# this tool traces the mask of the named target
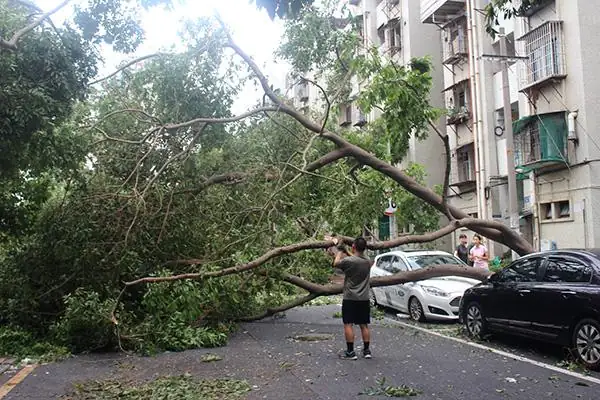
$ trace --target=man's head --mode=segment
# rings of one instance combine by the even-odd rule
[[[366,245],[367,245],[366,241],[363,237],[359,237],[355,239],[352,247],[354,252],[359,253],[363,253],[366,249]]]
[[[468,238],[466,234],[460,234],[459,236],[459,240],[461,244],[466,245],[468,241]]]

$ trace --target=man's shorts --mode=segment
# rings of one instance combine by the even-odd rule
[[[345,298],[342,303],[342,319],[344,324],[357,324],[364,325],[370,323],[370,301],[347,300]]]

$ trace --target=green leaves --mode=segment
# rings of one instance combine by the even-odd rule
[[[162,400],[171,399],[192,400],[199,399],[214,400],[226,398],[231,399],[243,398],[251,389],[250,385],[245,381],[229,379],[209,379],[197,380],[187,375],[182,376],[160,377],[148,383],[142,383],[124,382],[115,380],[91,381],[76,385],[74,393],[68,396],[74,400],[108,400],[117,398],[124,400]]]
[[[522,0],[517,7],[512,0],[491,0],[485,7],[484,11],[486,20],[485,27],[487,33],[493,38],[499,33],[496,28],[499,25],[500,19],[509,19],[524,15],[528,11],[535,7],[549,2],[551,0]]]
[[[423,392],[413,388],[406,385],[394,386],[390,385],[386,385],[386,378],[382,377],[376,381],[377,385],[375,386],[369,387],[358,394],[361,395],[373,396],[396,397],[412,397],[417,396]]]
[[[410,64],[405,66],[396,65],[393,61],[384,60],[374,51],[367,56],[356,61],[356,69],[361,79],[370,82],[359,96],[358,102],[362,110],[366,113],[378,108],[381,112],[381,116],[370,126],[370,132],[380,141],[390,144],[390,162],[395,163],[400,162],[408,151],[410,138],[414,136],[418,140],[426,138],[428,133],[429,121],[433,121],[440,117],[442,112],[430,105],[429,99],[432,82],[430,72],[433,67],[429,58],[412,59]]]

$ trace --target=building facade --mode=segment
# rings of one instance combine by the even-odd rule
[[[509,225],[508,157],[513,157],[518,188],[511,196],[517,197],[520,233],[538,249],[600,246],[600,198],[597,193],[600,168],[600,136],[595,128],[600,117],[596,110],[600,100],[600,73],[593,70],[600,57],[594,46],[600,35],[597,25],[598,3],[580,0],[548,0],[528,9],[521,17],[499,22],[505,34],[493,38],[485,32],[485,22],[482,10],[490,0],[421,0],[421,22],[439,27],[441,32],[447,129],[452,145],[451,203],[473,216],[501,221]],[[505,61],[508,65],[509,108],[511,116],[504,116],[502,67]],[[511,123],[513,134],[512,147],[507,144],[506,123]],[[499,255],[508,249],[492,243],[491,254]]]

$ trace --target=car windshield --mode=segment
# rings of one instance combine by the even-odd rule
[[[430,254],[428,255],[422,255],[408,256],[407,259],[412,269],[419,269],[431,265],[447,264],[451,264],[464,265],[461,261],[453,256],[441,254]]]

